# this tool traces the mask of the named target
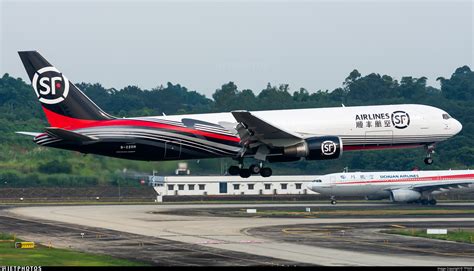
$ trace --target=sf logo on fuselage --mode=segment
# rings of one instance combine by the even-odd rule
[[[337,146],[335,142],[328,140],[326,141],[324,141],[321,145],[321,150],[322,154],[327,155],[327,156],[335,154],[337,149]]]
[[[410,119],[409,114],[403,111],[396,111],[392,113],[391,118],[392,123],[394,127],[399,129],[403,129],[409,126],[410,123]]]
[[[64,101],[68,94],[69,90],[69,82],[66,77],[59,72],[56,68],[52,67],[45,67],[38,70],[34,75],[32,81],[32,85],[40,102],[46,104],[56,104]]]

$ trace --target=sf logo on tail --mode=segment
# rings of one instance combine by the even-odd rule
[[[40,102],[46,104],[56,104],[64,101],[68,94],[69,90],[69,82],[66,77],[59,72],[56,68],[52,67],[46,67],[38,70],[34,75],[32,81],[32,85]]]

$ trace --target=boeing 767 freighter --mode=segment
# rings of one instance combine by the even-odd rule
[[[24,51],[19,53],[36,95],[40,102],[50,126],[46,128],[44,133],[20,132],[32,136],[38,145],[127,159],[156,161],[231,157],[238,163],[228,169],[229,174],[246,178],[253,174],[259,174],[264,177],[271,176],[272,170],[265,163],[297,161],[301,159],[314,160],[338,159],[344,151],[398,148],[425,147],[427,151],[425,163],[431,164],[435,144],[455,135],[461,131],[462,125],[443,110],[431,106],[411,104],[279,110],[249,112],[244,110],[220,113],[147,117],[117,118],[103,111],[59,71],[36,51]],[[246,169],[243,164],[244,158],[252,158],[258,161]]]

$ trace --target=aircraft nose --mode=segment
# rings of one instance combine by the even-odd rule
[[[463,126],[462,125],[458,120],[454,119],[453,121],[454,125],[453,123],[453,129],[454,135],[459,133],[462,129]]]

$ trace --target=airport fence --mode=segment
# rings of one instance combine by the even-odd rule
[[[122,201],[133,202],[142,202],[147,201],[152,202],[156,200],[156,191],[151,187],[146,186],[140,187],[134,187],[96,186],[94,187],[71,187],[63,188],[59,187],[53,188],[40,188],[36,187],[22,188],[0,188],[0,202],[64,202],[87,201],[110,202],[118,202]]]

